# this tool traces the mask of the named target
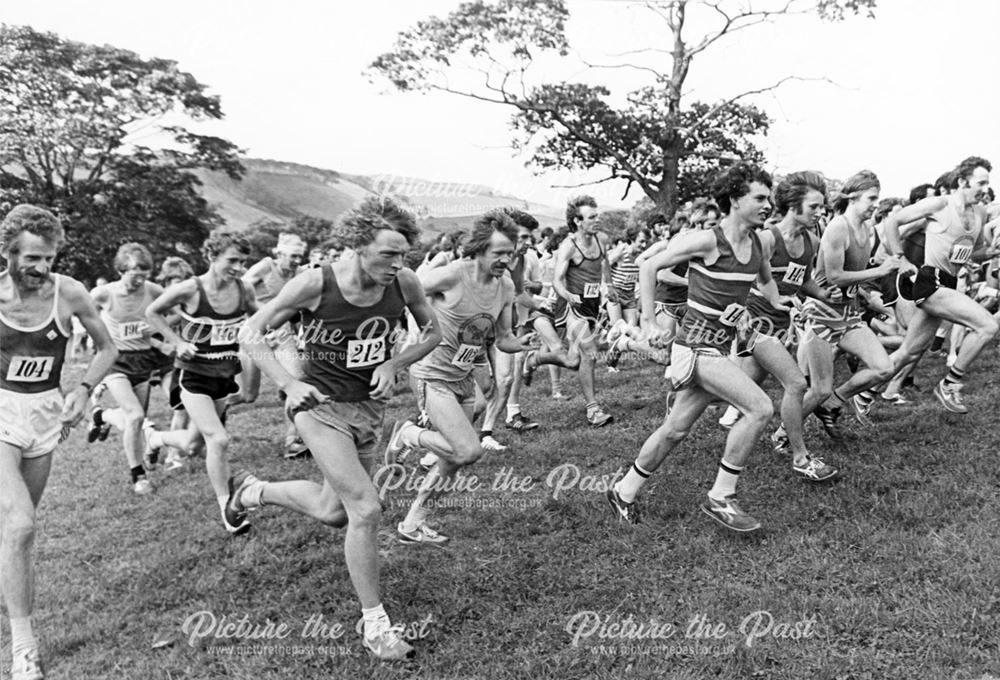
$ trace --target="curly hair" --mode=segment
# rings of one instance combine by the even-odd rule
[[[499,232],[510,240],[512,244],[517,243],[517,227],[513,219],[503,209],[497,209],[486,212],[474,222],[471,234],[463,249],[463,255],[468,258],[473,258],[482,254],[489,248],[494,232]]]
[[[873,188],[881,190],[880,182],[875,173],[869,170],[861,170],[850,177],[844,182],[839,195],[832,200],[834,211],[838,214],[842,214],[846,209],[851,200],[859,198],[864,192]]]
[[[933,192],[933,195],[937,195],[937,191],[932,183],[924,183],[912,188],[909,194],[909,204],[914,204],[927,197],[929,190]]]
[[[530,231],[534,231],[539,227],[539,223],[537,219],[531,215],[519,209],[509,206],[505,206],[501,210],[513,220],[517,226],[525,228]]]
[[[333,236],[340,239],[346,247],[356,250],[373,242],[379,230],[387,229],[400,233],[411,247],[418,241],[420,232],[414,216],[389,197],[372,196],[367,198],[357,207],[349,211],[340,218],[339,222],[332,232]]]
[[[202,247],[202,254],[209,263],[213,261],[230,247],[234,247],[242,254],[249,255],[252,249],[249,241],[243,232],[232,228],[218,228],[210,232]]]
[[[787,214],[790,209],[796,208],[797,213],[801,208],[802,202],[811,190],[819,191],[826,199],[826,183],[824,178],[820,173],[813,171],[802,171],[788,174],[775,188],[774,197],[777,213],[783,216]]]
[[[580,195],[572,198],[568,201],[566,211],[566,225],[570,233],[577,231],[577,226],[575,222],[576,218],[581,217],[579,210],[582,206],[587,206],[596,210],[598,206],[596,201],[593,197],[586,195]]]
[[[183,258],[174,256],[166,258],[161,265],[160,271],[157,277],[157,283],[164,284],[173,279],[180,279],[184,280],[194,276],[194,271],[188,262]]]
[[[711,185],[711,194],[724,215],[730,212],[733,199],[737,199],[749,193],[751,182],[758,182],[770,189],[772,188],[772,180],[770,175],[757,165],[744,161],[736,163],[722,171],[714,180]]]
[[[123,273],[132,267],[144,271],[151,271],[153,267],[153,258],[147,247],[137,242],[130,242],[120,246],[113,261],[114,268],[118,273]]]
[[[18,204],[8,213],[0,224],[0,249],[17,255],[18,249],[17,240],[19,235],[26,231],[56,245],[57,248],[61,247],[65,239],[64,231],[60,221],[54,214],[47,210],[28,204]]]
[[[953,172],[955,182],[969,178],[978,167],[982,167],[988,172],[992,172],[992,166],[989,161],[980,157],[972,156],[964,159],[958,164]]]
[[[906,203],[902,198],[890,197],[881,199],[877,205],[874,215],[874,223],[877,224],[881,223],[892,211],[895,206],[904,206]]]

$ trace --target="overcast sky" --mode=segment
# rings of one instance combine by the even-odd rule
[[[557,205],[571,192],[548,185],[576,183],[581,177],[536,177],[511,152],[507,110],[443,95],[394,94],[383,81],[372,83],[363,72],[374,57],[391,47],[395,34],[427,15],[448,13],[458,0],[358,0],[347,2],[248,0],[175,0],[141,3],[130,0],[37,0],[4,6],[0,18],[6,24],[26,24],[80,41],[112,44],[147,55],[173,59],[221,97],[226,119],[209,130],[232,140],[253,156],[302,163],[355,174],[393,174],[492,186],[530,200]],[[879,0],[875,20],[855,18],[834,25],[814,18],[790,18],[747,30],[710,49],[695,59],[686,87],[690,98],[713,100],[773,83],[785,75],[828,78],[836,83],[791,83],[753,100],[775,120],[765,147],[770,169],[779,173],[810,168],[840,179],[866,166],[882,177],[884,195],[905,195],[913,184],[932,180],[967,155],[982,155],[1000,164],[996,85],[998,58],[994,44],[1000,24],[1000,3],[993,0]],[[612,64],[611,54],[662,40],[666,29],[641,5],[621,0],[569,0],[571,46],[592,61]],[[646,73],[632,69],[611,69],[588,75],[573,65],[545,65],[535,78],[567,76],[605,82],[619,95],[645,84]],[[619,199],[623,186],[603,185],[592,192],[606,203]]]

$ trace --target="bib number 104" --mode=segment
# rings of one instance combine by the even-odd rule
[[[7,373],[6,380],[14,382],[40,382],[48,379],[54,364],[54,357],[48,356],[37,356],[33,357],[15,356],[11,358]]]

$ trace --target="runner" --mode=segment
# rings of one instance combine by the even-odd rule
[[[83,417],[91,391],[113,365],[118,353],[84,286],[76,280],[52,272],[52,266],[65,235],[57,218],[47,210],[24,204],[14,207],[0,224],[0,247],[8,267],[0,276],[0,537],[0,588],[10,621],[13,680],[43,680],[44,672],[32,626],[35,590],[33,549],[37,518],[36,510],[49,476],[55,447]],[[61,374],[74,317],[78,318],[94,342],[95,353],[77,386],[64,397],[60,390]]]
[[[152,428],[145,428],[146,446],[154,451],[165,445],[191,452],[203,438],[206,448],[206,469],[215,494],[226,530],[233,535],[245,534],[251,527],[245,516],[226,512],[226,504],[231,494],[228,454],[229,437],[221,420],[229,397],[240,390],[234,378],[241,370],[237,335],[248,315],[256,310],[254,292],[241,281],[245,261],[251,250],[250,242],[239,231],[218,229],[211,233],[201,249],[210,266],[206,273],[171,286],[148,306],[147,317],[151,327],[176,347],[175,374],[170,404],[173,409],[184,407],[191,422],[186,430],[159,432]],[[178,333],[171,327],[168,315],[177,306],[183,323]]]
[[[435,430],[419,427],[410,421],[396,423],[385,454],[387,460],[395,460],[405,447],[423,447],[438,455],[438,461],[424,479],[406,516],[396,529],[402,543],[443,543],[449,538],[430,527],[427,522],[431,504],[445,492],[449,482],[459,470],[472,464],[483,455],[484,449],[472,425],[475,388],[472,372],[476,362],[493,344],[501,352],[515,353],[529,348],[511,334],[511,304],[514,299],[514,286],[506,270],[514,254],[517,231],[515,224],[504,211],[494,210],[477,219],[461,260],[427,272],[420,278],[442,328],[443,340],[431,353],[411,367],[411,376],[418,378],[417,395]]]
[[[606,493],[616,517],[635,525],[641,519],[636,497],[652,473],[687,436],[693,424],[714,399],[720,398],[737,406],[744,415],[730,431],[715,483],[701,509],[711,518],[737,533],[759,530],[761,523],[741,509],[736,500],[736,485],[749,454],[774,411],[768,395],[729,359],[730,347],[746,316],[745,301],[755,278],[761,291],[776,309],[784,308],[756,233],[770,212],[771,177],[756,165],[737,162],[712,182],[717,205],[728,215],[711,231],[695,231],[673,239],[667,249],[644,262],[640,267],[643,327],[654,328],[654,296],[657,271],[689,261],[688,310],[672,348],[671,381],[678,394],[662,425],[648,437],[629,472]]]
[[[572,351],[580,351],[580,365],[577,371],[586,405],[587,420],[593,427],[601,427],[613,421],[613,416],[605,412],[597,402],[595,391],[594,367],[597,355],[596,333],[601,300],[601,285],[605,283],[609,302],[617,302],[618,298],[611,283],[610,268],[607,257],[607,237],[598,231],[598,212],[596,200],[588,196],[578,196],[569,201],[566,212],[567,227],[570,233],[560,245],[556,254],[553,287],[559,297],[555,309],[556,327],[565,327],[567,340]]]
[[[149,401],[150,379],[162,363],[162,353],[153,347],[150,340],[150,331],[145,315],[149,304],[164,291],[160,286],[147,280],[153,268],[152,256],[145,246],[135,242],[122,245],[115,254],[114,265],[120,276],[119,280],[94,289],[91,295],[118,351],[118,358],[103,381],[118,407],[106,410],[96,406],[92,411],[88,443],[107,437],[106,423],[121,431],[124,453],[129,467],[134,493],[141,495],[151,494],[155,489],[147,477],[143,461],[144,446],[142,429]]]
[[[289,233],[280,233],[272,257],[265,257],[251,267],[242,277],[243,282],[254,289],[258,305],[262,305],[273,299],[282,288],[301,271],[306,245],[299,236]],[[293,319],[280,327],[269,330],[267,338],[290,373],[296,374],[300,371],[296,332]],[[243,361],[242,390],[237,398],[239,402],[253,403],[259,395],[260,379],[260,370],[251,360]],[[284,440],[284,458],[295,458],[306,455],[310,452],[298,434],[293,424],[289,421]]]
[[[813,398],[803,406],[803,417],[814,412],[831,438],[842,438],[838,422],[844,405],[850,400],[859,421],[868,427],[871,423],[852,397],[871,386],[889,379],[893,372],[888,356],[878,339],[862,318],[858,300],[858,286],[864,282],[877,280],[898,268],[898,258],[890,257],[877,267],[867,269],[872,248],[872,234],[865,222],[873,214],[879,198],[880,182],[871,171],[861,171],[848,179],[834,202],[835,216],[822,234],[815,278],[818,284],[826,289],[827,300],[811,298],[804,303],[797,327],[800,336],[799,361],[807,366]],[[833,389],[835,346],[860,359],[866,366],[853,374],[841,385]]]
[[[813,409],[821,401],[816,389],[809,387],[795,360],[785,348],[791,332],[791,322],[788,308],[780,309],[773,307],[758,287],[750,290],[747,305],[753,332],[738,348],[741,368],[759,385],[769,373],[782,384],[783,394],[780,409],[781,425],[772,438],[778,451],[792,450],[792,471],[809,481],[820,482],[831,479],[838,474],[837,470],[809,452],[804,441],[803,424],[803,408]],[[828,297],[812,278],[812,263],[820,241],[811,232],[824,208],[826,189],[825,181],[821,174],[806,171],[789,174],[775,189],[776,212],[780,219],[777,225],[765,229],[759,234],[764,258],[769,261],[771,272],[776,278],[778,292],[783,303],[794,307],[799,293],[828,303]]]
[[[323,475],[323,485],[306,480],[266,482],[242,471],[230,482],[235,489],[228,511],[235,517],[265,505],[276,505],[307,515],[333,527],[346,527],[344,550],[350,578],[361,602],[364,645],[382,659],[402,659],[413,655],[413,649],[392,625],[380,601],[377,533],[381,512],[379,498],[370,478],[375,456],[375,447],[387,400],[392,394],[396,372],[428,354],[441,341],[441,332],[415,273],[404,267],[404,257],[419,235],[413,216],[388,199],[367,199],[361,206],[345,215],[337,229],[356,256],[314,269],[292,281],[249,320],[242,337],[245,349],[287,395],[286,405]],[[280,325],[301,310],[306,350],[303,378],[290,373],[263,337],[266,329]],[[405,309],[409,310],[420,329],[419,339],[395,356],[389,355],[395,343],[391,337]]]
[[[885,224],[886,241],[891,252],[903,258],[900,270],[900,294],[916,303],[917,310],[910,322],[903,345],[891,356],[895,372],[917,359],[930,342],[942,320],[966,326],[970,331],[963,341],[956,360],[946,375],[935,387],[934,394],[947,411],[964,415],[968,410],[961,397],[964,376],[975,358],[997,333],[999,325],[990,313],[967,296],[955,290],[958,270],[969,263],[988,260],[1000,254],[1000,249],[990,247],[982,236],[987,213],[981,202],[988,189],[991,164],[983,158],[970,157],[963,160],[952,174],[955,184],[951,195],[926,198],[887,217]],[[900,237],[900,225],[926,219],[924,227],[926,237],[924,261],[918,265],[905,258]]]

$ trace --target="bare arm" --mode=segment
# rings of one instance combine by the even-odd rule
[[[947,199],[943,197],[930,197],[921,200],[909,206],[904,207],[886,217],[884,225],[884,235],[889,255],[903,256],[903,252],[899,226],[925,220],[930,216],[947,206]],[[903,264],[908,264],[913,268],[912,263],[908,263],[903,257]]]
[[[88,404],[88,399],[92,388],[104,378],[118,356],[118,352],[87,290],[76,280],[64,278],[60,291],[60,296],[72,314],[77,317],[93,341],[95,352],[80,383],[67,397],[62,413],[61,420],[69,426],[74,426],[80,421]]]
[[[556,294],[570,302],[576,304],[580,304],[581,300],[579,296],[570,293],[566,287],[566,283],[565,278],[567,273],[573,247],[571,240],[572,237],[567,237],[560,245],[556,253],[552,286]]]
[[[426,296],[432,296],[454,287],[458,281],[459,273],[458,268],[451,266],[446,266],[423,270],[417,276]]]
[[[511,328],[511,303],[513,299],[513,286],[504,280],[503,284],[503,303],[500,315],[494,325],[495,335],[495,346],[500,350],[507,353],[515,353],[529,349],[529,347],[513,336]]]
[[[265,257],[250,267],[245,273],[242,278],[243,282],[252,290],[258,283],[262,282],[272,265],[270,258]]]
[[[646,260],[640,265],[639,282],[642,322],[643,326],[653,327],[655,310],[654,306],[656,277],[659,271],[698,257],[704,258],[709,257],[717,251],[715,234],[711,232],[691,232],[671,240],[666,248]]]
[[[154,332],[159,332],[170,343],[175,346],[178,358],[190,358],[197,351],[192,343],[186,342],[174,331],[169,322],[168,316],[176,306],[193,301],[199,295],[195,279],[191,278],[173,285],[168,288],[150,304],[146,311],[146,318]]]
[[[830,222],[822,238],[821,255],[824,259],[826,279],[835,286],[844,287],[877,279],[894,270],[900,265],[898,259],[889,256],[879,267],[857,271],[848,271],[844,270],[845,256],[849,241],[849,227],[845,218],[841,217]]]

